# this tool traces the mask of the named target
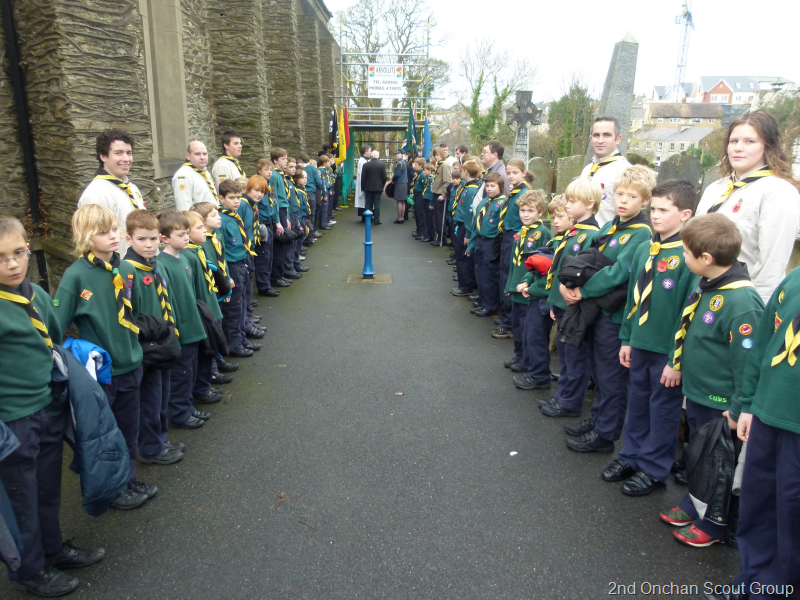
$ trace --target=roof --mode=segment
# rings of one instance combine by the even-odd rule
[[[722,108],[719,104],[713,103],[651,103],[649,109],[651,118],[661,117],[662,118],[667,117],[671,118],[675,117],[688,118],[721,118],[723,113]]]
[[[636,138],[641,141],[662,142],[675,142],[698,143],[716,130],[713,128],[685,127],[680,129],[656,128],[636,134]]]
[[[662,99],[666,97],[672,90],[674,86],[653,86],[653,89],[657,95],[657,99]],[[683,85],[685,95],[691,95],[694,89],[695,83],[688,83],[684,82]]]
[[[705,94],[709,92],[722,81],[734,92],[749,91],[756,91],[760,89],[759,81],[757,78],[738,76],[700,76],[700,83]]]

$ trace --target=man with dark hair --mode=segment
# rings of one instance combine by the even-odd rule
[[[127,215],[134,210],[147,208],[137,186],[128,180],[128,174],[132,165],[134,140],[130,134],[120,129],[110,129],[102,132],[96,139],[96,150],[99,166],[94,178],[84,190],[78,202],[78,207],[90,204],[102,205],[109,209],[116,215],[122,230],[126,222]],[[124,256],[128,248],[125,238],[125,231],[121,231],[118,251]]]
[[[438,147],[444,150],[444,159],[447,165],[452,169],[453,164],[458,160],[449,154],[449,148],[448,144],[444,143],[440,143]]]
[[[483,148],[481,154],[482,161],[487,170],[485,174],[495,172],[499,174],[503,177],[506,191],[511,189],[506,173],[505,166],[503,161],[504,147],[502,143],[496,140],[490,140]],[[484,196],[482,187],[480,192],[476,194],[476,198],[479,202]]]
[[[241,155],[243,146],[241,136],[239,133],[232,131],[227,131],[222,135],[221,142],[223,149],[223,154],[213,165],[212,172],[216,185],[219,186],[220,182],[227,179],[234,180],[240,177],[246,177],[244,170],[241,167],[238,160]]]
[[[468,149],[465,145],[461,145],[457,147],[455,156],[459,163],[463,163],[462,157],[467,154],[468,154]]]
[[[187,148],[186,161],[178,170],[172,180],[176,211],[188,211],[192,205],[202,202],[209,202],[219,206],[219,197],[213,180],[207,169],[208,153],[206,146],[200,141],[195,140],[190,142]]]
[[[601,227],[616,216],[614,200],[614,184],[616,177],[632,165],[618,152],[618,147],[622,140],[621,128],[619,122],[615,118],[602,116],[595,119],[592,128],[590,142],[594,155],[591,162],[585,166],[581,174],[582,177],[589,177],[598,182],[603,190],[603,193],[599,209],[596,215],[596,219]]]

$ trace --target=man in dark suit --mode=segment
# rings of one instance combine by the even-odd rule
[[[387,179],[386,167],[379,159],[379,151],[372,151],[371,158],[363,167],[362,172],[361,186],[365,194],[365,211],[369,210],[373,212],[373,224],[377,225],[381,224],[380,217],[380,206],[381,198]]]

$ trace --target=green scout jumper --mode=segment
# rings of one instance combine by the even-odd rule
[[[525,298],[516,288],[526,276],[532,274],[525,265],[524,256],[547,244],[551,239],[551,234],[541,219],[528,226],[522,225],[519,231],[514,235],[515,243],[511,252],[509,276],[504,290],[505,294],[511,294],[510,298],[514,302],[528,305],[530,298]]]
[[[547,289],[547,303],[566,311],[567,305],[559,290],[560,284],[558,276],[562,260],[566,256],[575,256],[582,251],[589,248],[593,239],[598,235],[600,228],[594,216],[590,216],[588,219],[574,224],[561,240],[559,244],[555,245],[556,251],[553,264],[548,274],[552,276],[550,285]],[[545,287],[547,278],[545,277]]]
[[[190,264],[184,252],[177,258],[165,252],[159,253],[157,260],[162,276],[167,282],[175,324],[180,334],[179,339],[181,345],[186,345],[206,339],[205,332],[196,303],[196,297],[192,278],[198,276],[202,278],[202,273],[195,275],[191,271]]]
[[[741,287],[736,289],[721,289],[709,290],[701,294],[693,319],[687,329],[680,360],[682,373],[682,390],[687,399],[702,405],[720,410],[727,410],[736,396],[740,393],[743,373],[754,342],[753,336],[763,311],[763,301],[754,287]],[[674,368],[674,344],[668,364]]]
[[[142,351],[137,334],[119,323],[118,308],[112,272],[88,262],[82,256],[65,271],[55,296],[55,309],[63,331],[73,322],[78,326],[81,338],[107,350],[112,361],[111,375],[116,376],[133,371],[139,367],[142,361]],[[123,276],[126,287],[130,280]]]
[[[285,179],[285,174],[283,170],[275,166],[268,182],[274,191],[278,208],[289,208],[289,189]]]
[[[615,261],[614,265],[603,268],[587,281],[580,289],[583,298],[595,298],[603,296],[621,285],[627,285],[631,277],[632,261],[639,245],[650,243],[651,233],[649,224],[644,214],[640,213],[628,221],[623,223],[618,216],[604,225],[592,242],[592,246],[599,246],[601,253],[608,258]],[[624,306],[612,315],[612,321],[616,324],[621,324],[626,316]],[[605,234],[609,234],[604,243],[598,243]],[[610,315],[607,311],[603,310],[603,314]]]
[[[434,180],[434,176],[430,175],[429,176],[425,176],[423,198],[425,201],[426,206],[434,206],[434,197],[432,188]]]
[[[205,255],[205,247],[191,244],[189,248],[181,253],[181,256],[185,256],[188,261],[191,271],[193,275],[192,280],[196,299],[207,304],[213,313],[216,321],[221,321],[223,317],[214,289],[209,289],[209,285],[206,279],[202,263],[199,254],[199,249],[202,247]],[[209,266],[209,273],[213,283],[213,273]],[[206,263],[209,263],[208,256],[206,253]]]
[[[50,385],[53,364],[53,354],[40,333],[34,326],[23,304],[7,300],[0,300],[0,366],[0,389],[2,393],[0,400],[0,421],[7,423],[31,415],[49,405],[53,398]],[[39,319],[45,326],[53,344],[61,344],[64,333],[53,307],[55,302],[39,285],[31,284],[33,295],[31,302],[38,313]],[[20,296],[20,288],[0,285],[0,292]]]
[[[245,260],[247,253],[245,245],[245,240],[240,229],[238,220],[234,217],[220,213],[222,223],[217,235],[224,244],[225,254],[225,259],[227,263],[233,263]]]
[[[641,306],[637,307],[637,312],[629,315],[635,304],[634,293],[639,278],[649,257],[650,247],[646,244],[641,244],[637,250],[632,263],[632,274],[638,274],[637,277],[631,277],[624,319],[619,335],[622,345],[666,355],[670,354],[675,344],[674,338],[680,322],[683,308],[689,295],[695,289],[700,278],[691,272],[683,258],[683,245],[661,250],[653,260],[654,279],[650,296],[649,315],[644,323],[640,325]]]
[[[121,261],[119,269],[124,281],[132,283],[127,285],[130,294],[129,298],[132,306],[132,313],[135,319],[141,314],[147,314],[163,319],[163,312],[158,294],[153,271],[136,268],[129,260],[153,267],[157,269],[158,265],[155,258],[148,261],[129,248],[126,254],[125,259]],[[127,275],[133,275],[132,281]],[[172,292],[168,288],[167,295]]]
[[[472,232],[473,216],[473,200],[480,187],[477,180],[469,180],[463,187],[457,199],[456,210],[454,219],[456,223],[463,223],[465,230],[462,237],[470,239]]]
[[[516,201],[520,194],[528,191],[528,187],[523,183],[522,183],[512,189],[508,196],[508,200],[506,206],[506,211],[503,217],[505,231],[509,231],[518,232],[524,226],[519,216],[519,210],[517,206]]]
[[[451,216],[455,217],[459,197],[465,186],[465,181],[462,179],[453,189],[452,187],[449,202],[449,209]]]
[[[787,331],[791,325],[795,335],[799,332],[795,321],[800,313],[800,269],[795,269],[777,286],[757,326],[750,355],[744,371],[740,393],[732,403],[731,412],[736,414],[751,413],[766,425],[800,434],[800,404],[797,399],[800,382],[800,364],[791,364],[793,356],[797,357],[797,351],[784,355]]]
[[[477,237],[482,237],[488,239],[492,239],[502,232],[502,226],[503,224],[501,216],[507,200],[504,194],[493,198],[489,197],[484,198],[476,208],[475,228],[471,233],[469,244],[466,250],[466,254],[472,254],[475,246]]]

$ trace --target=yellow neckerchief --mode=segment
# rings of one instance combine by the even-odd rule
[[[138,335],[139,329],[135,324],[132,315],[132,306],[129,300],[124,293],[124,282],[119,272],[120,257],[118,253],[113,253],[111,263],[105,261],[94,255],[91,251],[82,255],[85,260],[112,273],[115,297],[118,309],[118,320],[119,324]]]
[[[277,167],[275,169],[281,177],[283,181],[286,198],[288,203],[290,196],[290,191],[288,183],[288,176],[283,170]]]
[[[539,226],[543,226],[543,222],[541,219],[528,226],[523,225],[519,233],[519,241],[515,250],[513,261],[514,266],[522,266],[522,257],[527,235],[530,230],[538,228]]]
[[[624,158],[622,155],[617,152],[617,153],[603,159],[599,162],[594,162],[590,170],[589,176],[591,177],[602,167],[608,164],[615,162]]]
[[[637,310],[641,306],[639,325],[643,325],[648,320],[649,314],[649,307],[655,274],[653,267],[654,260],[662,250],[676,248],[682,245],[680,237],[680,231],[662,243],[657,232],[649,251],[649,256],[643,269],[637,278],[634,290],[634,305],[627,317],[629,320]]]
[[[523,183],[518,185],[520,187],[514,187],[511,191],[508,197],[508,200],[505,205],[501,211],[500,216],[500,223],[504,225],[504,220],[510,203],[512,199],[514,199],[516,195],[523,190],[528,190],[527,186]]]
[[[162,318],[174,326],[174,319],[168,293],[166,288],[163,284],[163,279],[157,267],[147,263],[127,258],[125,260],[135,268],[142,271],[153,272],[156,289],[162,312]],[[176,327],[176,337],[180,336]]]
[[[35,294],[31,283],[25,277],[19,287],[20,289],[20,294],[0,290],[0,298],[23,306],[26,311],[33,326],[42,338],[44,342],[51,351],[53,350],[53,343],[49,334],[46,326],[40,317],[38,312],[33,304]]]
[[[141,208],[136,201],[130,186],[130,182],[124,182],[109,173],[102,168],[99,168],[94,178],[95,180],[99,179],[106,180],[111,182],[126,192],[135,211]]]
[[[237,222],[239,230],[243,240],[244,247],[249,254],[254,256],[257,254],[251,250],[251,245],[250,240],[243,222],[239,214],[222,206],[218,209],[220,213],[235,219]]]
[[[296,192],[298,193],[298,205],[302,206],[301,200],[300,200],[299,196],[302,192],[303,197],[305,198],[305,203],[306,209],[309,213],[310,215],[310,205],[308,200],[308,196],[307,192],[303,189],[296,187]]]
[[[547,275],[547,280],[545,288],[547,291],[551,288],[560,253],[564,250],[571,236],[566,230],[562,235],[553,239],[562,241],[556,249],[553,256],[553,260]],[[580,230],[595,231],[600,230],[596,225],[588,225],[581,223],[576,223],[570,227],[569,232]]]
[[[456,209],[462,192],[465,186],[464,185],[463,178],[456,187],[455,192],[452,197],[451,208],[451,216],[455,216]]]
[[[219,197],[216,188],[210,175],[206,169],[200,169],[194,166],[191,162],[187,161],[181,166],[188,166],[203,177],[207,184],[218,205],[219,205]]]
[[[260,229],[258,216],[259,212],[255,202],[247,195],[243,194],[240,199],[245,202],[249,206],[250,206],[254,213],[253,228],[253,243],[260,246],[261,242]]]
[[[203,270],[203,274],[210,292],[219,292],[215,284],[212,271],[208,264],[205,252],[201,245],[190,243],[187,248],[196,251]]]
[[[776,366],[788,357],[788,362],[790,366],[794,366],[797,361],[798,348],[800,347],[800,313],[797,314],[789,325],[785,333],[784,340],[776,355],[771,362],[771,366]]]
[[[217,256],[217,262],[218,266],[225,277],[228,277],[227,267],[222,246],[215,232],[208,232],[207,230],[206,235],[207,239],[211,239],[214,248]]]
[[[241,167],[238,160],[228,155],[223,155],[220,157],[230,161],[233,162],[237,169],[241,177],[246,177],[245,173]]]
[[[487,210],[491,205],[495,201],[501,202],[505,202],[506,198],[504,195],[500,195],[492,199],[491,196],[479,212],[476,222],[477,226],[477,230],[480,231],[483,220],[487,212]],[[501,224],[502,226],[502,220],[498,225],[498,231],[502,231]]]
[[[416,172],[412,180],[412,185],[411,183],[412,191],[413,192],[414,187],[419,176],[422,172],[421,170]]]
[[[608,232],[602,236],[604,238],[602,245],[598,248],[602,252],[611,238],[618,230],[631,229],[646,228],[650,231],[650,225],[646,222],[646,218],[641,213],[627,222],[621,224],[619,216],[614,217],[612,224],[612,226]]]
[[[707,215],[716,212],[726,202],[735,189],[745,187],[751,183],[756,181],[764,177],[770,176],[774,174],[772,170],[770,170],[767,164],[749,175],[738,181],[735,178],[735,172],[730,175],[727,187],[718,201],[709,209]]]

